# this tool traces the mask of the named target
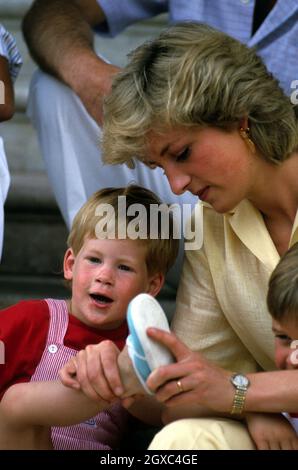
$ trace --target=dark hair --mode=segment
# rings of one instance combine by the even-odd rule
[[[298,323],[298,243],[295,243],[284,255],[272,273],[269,282],[269,286],[267,298],[267,303],[270,314],[276,321],[284,321],[293,320]]]

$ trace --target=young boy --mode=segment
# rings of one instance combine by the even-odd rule
[[[298,369],[298,243],[295,243],[282,258],[273,272],[270,279],[267,300],[268,308],[272,318],[272,327],[275,338],[275,363],[278,368],[284,370],[291,370]],[[291,413],[286,415],[298,433],[298,413]],[[297,411],[298,409],[298,397],[297,399]]]
[[[68,247],[64,259],[64,277],[72,285],[72,295],[69,301],[48,299],[44,300],[24,301],[0,312],[0,339],[5,346],[5,364],[0,366],[0,391],[2,399],[0,406],[0,449],[39,449],[43,448],[68,449],[109,449],[118,447],[127,414],[118,401],[112,405],[98,396],[96,402],[92,402],[79,391],[67,388],[57,381],[59,369],[80,350],[91,344],[96,344],[108,339],[122,350],[128,331],[126,321],[126,310],[131,299],[141,292],[146,292],[154,296],[158,294],[164,281],[164,275],[176,258],[179,242],[173,238],[173,222],[170,218],[170,235],[166,238],[162,236],[161,220],[152,219],[150,207],[161,203],[152,192],[137,186],[131,186],[127,188],[107,189],[95,193],[81,209],[75,218],[68,240]],[[134,213],[137,203],[142,210],[142,217],[129,216],[128,212]],[[158,233],[157,239],[150,239],[150,229],[154,223]],[[125,198],[125,213],[119,209],[119,197]],[[75,426],[68,425],[83,421],[99,412],[94,418]],[[134,235],[142,232],[142,240]],[[123,229],[126,238],[120,238]]]

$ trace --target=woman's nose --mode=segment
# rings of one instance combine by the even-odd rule
[[[174,194],[180,195],[185,192],[188,188],[191,182],[191,177],[181,171],[178,171],[172,168],[170,169],[165,169],[165,173],[167,177],[172,190]]]

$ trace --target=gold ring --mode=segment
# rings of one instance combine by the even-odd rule
[[[179,380],[175,382],[177,383],[176,384],[179,391],[179,393],[183,393],[184,391],[184,389],[180,380]]]

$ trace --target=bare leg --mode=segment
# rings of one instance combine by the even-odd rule
[[[51,434],[51,426],[66,426],[79,423],[95,415],[100,411],[107,408],[108,404],[104,401],[100,402],[95,402],[86,397],[82,392],[65,387],[58,381],[51,381],[47,382],[39,382],[19,383],[11,386],[5,393],[0,403],[0,449],[30,449],[34,450],[43,449],[52,449]]]
[[[135,372],[130,358],[128,354],[127,347],[125,347],[121,352],[118,358],[118,364],[120,372],[121,379],[126,392],[125,395],[126,397],[137,394],[143,394],[145,393],[144,389],[139,381],[137,376]]]
[[[51,429],[43,426],[16,426],[9,424],[1,412],[0,415],[0,450],[52,450],[53,448],[51,437]]]

